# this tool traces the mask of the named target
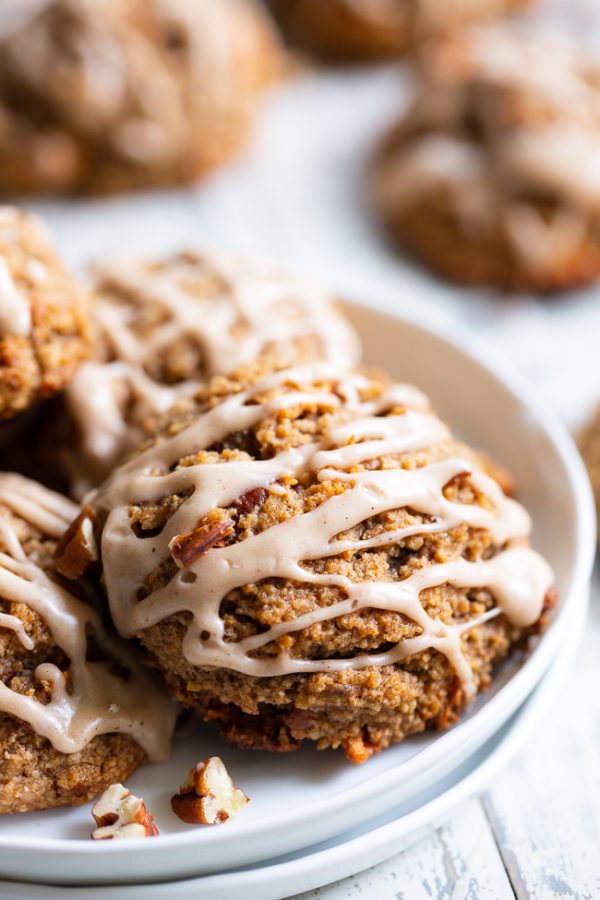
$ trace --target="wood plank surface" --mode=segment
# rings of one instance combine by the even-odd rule
[[[523,750],[511,764],[499,773],[484,794],[459,805],[443,827],[434,830],[417,844],[389,860],[358,875],[294,898],[300,900],[489,900],[549,900],[555,898],[574,900],[598,900],[600,893],[600,579],[596,577],[585,636],[575,664],[554,703]]]
[[[420,842],[387,862],[338,883],[298,896],[296,900],[380,900],[477,900],[514,900],[514,894],[482,805],[478,799],[472,799],[461,805],[445,825],[435,830]]]

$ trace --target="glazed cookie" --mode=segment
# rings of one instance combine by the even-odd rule
[[[408,114],[385,138],[377,154],[372,175],[372,196],[377,211],[392,238],[412,251],[429,267],[452,280],[512,290],[555,291],[587,282],[600,275],[600,186],[596,163],[600,155],[600,60],[593,61],[580,44],[546,35],[537,39],[502,28],[474,29],[439,44],[424,55],[417,96]]]
[[[322,363],[273,373],[258,363],[229,377],[218,376],[192,401],[182,401],[158,427],[154,439],[114,473],[94,497],[105,582],[114,621],[121,634],[138,639],[176,698],[209,720],[217,720],[225,737],[243,747],[290,751],[308,739],[321,748],[342,746],[354,763],[426,727],[446,728],[490,681],[494,666],[538,627],[553,596],[550,565],[528,546],[530,516],[481,468],[477,454],[454,440],[418,389],[356,374]]]
[[[116,463],[143,438],[147,421],[165,412],[180,396],[191,396],[207,378],[218,372],[227,372],[261,354],[275,354],[288,360],[326,359],[344,365],[355,365],[360,355],[358,337],[324,292],[309,284],[290,278],[271,269],[216,255],[206,256],[187,252],[156,262],[132,261],[107,266],[96,272],[93,288],[93,306],[97,323],[97,361],[86,363],[65,395],[66,416],[58,416],[63,434],[55,434],[49,444],[62,447],[62,468],[69,474],[74,494],[78,497],[109,474]]]
[[[211,3],[179,0],[5,0],[0,27],[0,191],[9,194],[67,191],[108,192],[190,182],[226,160],[240,147],[249,129],[259,92],[274,73],[279,53],[268,19],[254,0],[221,0]]]
[[[53,556],[58,548],[64,570],[72,575],[94,556],[93,539],[84,519],[79,519],[71,534],[59,542],[78,509],[69,500],[17,475],[0,473],[0,747],[0,814],[85,803],[112,783],[127,779],[146,759],[158,760],[167,756],[174,722],[173,706],[149,673],[137,664],[132,649],[107,634],[95,609],[76,594],[54,569]],[[70,552],[70,537],[76,539],[88,535],[76,554]]]
[[[291,43],[330,61],[344,62],[381,60],[395,57],[408,52],[425,38],[468,22],[487,18],[527,6],[532,0],[269,0],[269,4],[277,20]]]
[[[31,406],[38,399],[52,395],[66,386],[73,378],[79,366],[90,354],[90,341],[86,314],[81,295],[51,245],[49,236],[39,220],[11,207],[0,207],[0,419],[7,419]]]

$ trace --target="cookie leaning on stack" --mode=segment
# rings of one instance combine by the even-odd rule
[[[69,500],[17,475],[1,473],[0,478],[0,747],[0,814],[85,803],[114,782],[127,779],[146,759],[157,760],[167,757],[174,723],[174,709],[159,685],[137,661],[134,649],[108,633],[90,599],[89,584],[69,585],[56,569],[53,557],[78,508]],[[81,563],[68,555],[63,560],[65,571],[74,576]],[[93,544],[88,541],[82,558],[86,563],[94,559]]]
[[[38,219],[11,207],[0,207],[0,419],[8,419],[31,408],[38,400],[51,396],[69,384],[81,363],[91,354],[89,322],[83,297],[53,249],[50,237],[42,223]]]

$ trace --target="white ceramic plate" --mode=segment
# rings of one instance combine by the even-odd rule
[[[443,336],[429,326],[349,304],[348,311],[364,338],[367,360],[389,369],[397,377],[414,382],[428,392],[440,412],[467,440],[488,450],[514,472],[535,522],[534,543],[553,563],[562,600],[551,625],[527,661],[513,660],[502,669],[494,685],[459,725],[442,736],[430,734],[405,742],[359,768],[350,767],[339,753],[318,754],[309,749],[284,757],[236,752],[222,745],[208,728],[177,743],[171,762],[142,769],[130,782],[132,789],[145,797],[161,828],[161,839],[124,846],[118,843],[92,844],[88,837],[91,822],[88,808],[6,818],[0,822],[0,871],[8,878],[60,883],[94,883],[146,881],[225,870],[297,850],[336,835],[390,809],[442,778],[486,741],[524,701],[561,648],[565,622],[570,616],[589,579],[594,550],[594,515],[588,482],[568,433],[525,387],[478,346],[480,339],[470,334]],[[178,822],[169,811],[169,798],[188,766],[215,751],[224,757],[235,777],[254,801],[242,816],[216,829],[193,829]]]
[[[574,658],[584,625],[588,597],[583,593],[572,609],[572,618],[562,653],[524,704],[490,740],[451,774],[417,797],[377,819],[322,845],[256,866],[233,872],[165,883],[109,887],[50,887],[30,883],[0,882],[0,900],[113,900],[117,896],[122,900],[196,900],[231,900],[240,896],[247,900],[274,900],[321,886],[356,873],[369,866],[380,863],[410,846],[454,807],[485,786],[499,769],[508,763],[524,744],[557,693]]]

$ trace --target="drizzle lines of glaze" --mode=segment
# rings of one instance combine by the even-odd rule
[[[276,373],[200,415],[175,437],[164,438],[119,469],[94,499],[97,508],[107,513],[102,542],[107,587],[114,619],[120,632],[131,636],[177,612],[188,611],[193,615],[182,646],[185,657],[194,664],[227,667],[259,678],[296,672],[330,671],[392,664],[429,647],[437,649],[450,659],[469,699],[477,689],[460,641],[464,632],[503,612],[519,628],[536,622],[554,575],[544,559],[524,544],[530,531],[530,517],[519,503],[504,496],[498,484],[464,458],[445,459],[413,469],[360,468],[361,464],[380,457],[426,449],[450,437],[448,430],[429,409],[423,394],[406,385],[390,385],[376,401],[361,401],[361,391],[370,383],[364,376],[344,373],[331,366],[319,365]],[[278,490],[277,481],[286,475],[298,478],[310,471],[321,481],[342,481],[347,489],[326,499],[319,507],[290,518],[244,540],[212,549],[140,601],[138,590],[154,567],[167,557],[170,540],[193,529],[212,508],[225,507],[257,487]],[[493,558],[472,562],[462,559],[426,566],[400,582],[355,582],[339,574],[312,572],[304,563],[340,554],[400,542],[412,535],[446,531],[462,523],[489,531],[499,551]],[[256,651],[284,635],[367,607],[401,612],[420,627],[420,634],[383,653],[362,654],[349,659],[299,659],[280,651],[276,657],[255,656]],[[235,588],[277,577],[308,585],[340,587],[345,598],[237,643],[225,640],[220,603]],[[336,422],[322,438],[281,452],[267,460],[235,460],[175,468],[178,461],[223,440],[229,434],[249,429],[280,410],[315,407],[334,412]],[[465,624],[446,623],[427,614],[419,599],[424,590],[445,584],[490,590],[497,604],[492,611]],[[133,533],[130,521],[130,505],[184,492],[189,494],[158,535],[140,538]],[[424,516],[426,521],[366,540],[343,539],[338,536],[373,516],[405,506]],[[469,474],[474,487],[489,499],[491,507],[448,501],[443,488],[460,474]],[[275,396],[260,403],[254,399],[275,388]],[[335,383],[335,393],[325,387]]]
[[[51,579],[24,551],[13,516],[20,518],[49,538],[58,539],[79,510],[75,504],[33,482],[14,474],[0,474],[0,597],[3,601],[26,604],[43,620],[56,643],[70,659],[68,674],[49,662],[37,665],[35,679],[51,683],[51,697],[48,704],[16,691],[0,682],[0,711],[27,723],[39,734],[47,738],[57,750],[66,753],[78,752],[98,734],[121,732],[131,734],[152,760],[164,758],[168,752],[174,717],[171,704],[146,671],[131,659],[131,651],[105,633],[97,612]],[[34,650],[34,643],[20,618],[2,613],[0,617],[0,629],[12,630],[26,650]],[[103,661],[90,661],[87,657],[89,634],[107,656]],[[129,673],[128,678],[119,677],[113,670],[115,661]]]

